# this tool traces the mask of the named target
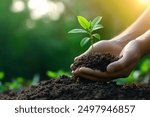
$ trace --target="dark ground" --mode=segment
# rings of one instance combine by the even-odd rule
[[[116,100],[121,99],[126,100],[124,99],[131,100],[138,100],[140,99],[145,100],[150,99],[150,84],[138,85],[131,85],[119,86],[112,82],[106,83],[97,82],[89,81],[76,81],[73,79],[69,78],[65,76],[63,76],[57,79],[54,79],[40,82],[39,85],[29,87],[21,91],[17,92],[10,91],[4,94],[0,94],[0,99],[25,100],[71,100]]]
[[[131,99],[129,100],[137,99],[135,100],[144,99],[142,100],[150,99],[150,82],[149,84],[137,85],[127,85],[121,86],[115,84],[117,83],[113,82],[98,82],[83,80],[81,82],[81,78],[77,80],[70,78],[66,76],[63,76],[59,78],[40,82],[37,86],[32,86],[24,89],[24,90],[16,92],[12,91],[8,91],[2,94],[0,94],[0,99],[8,99],[17,100],[15,99],[24,100],[43,100],[41,99],[48,100],[82,100],[117,100],[122,99],[120,100]],[[107,65],[114,61],[118,60],[119,58],[109,54],[110,53],[105,53],[103,54],[92,54],[87,56],[83,56],[83,57],[75,61],[71,69],[74,70],[82,66],[100,70],[102,71],[106,71],[106,69]]]

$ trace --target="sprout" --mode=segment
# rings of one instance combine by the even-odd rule
[[[81,47],[82,47],[90,41],[91,43],[92,49],[94,52],[93,45],[93,39],[96,38],[94,39],[99,39],[100,41],[100,36],[97,32],[96,34],[95,31],[100,29],[104,27],[100,24],[99,24],[102,18],[101,16],[96,17],[93,21],[89,21],[85,18],[81,16],[76,17],[78,18],[78,21],[82,28],[83,29],[74,29],[68,32],[69,33],[84,33],[88,35],[82,39],[80,43]]]

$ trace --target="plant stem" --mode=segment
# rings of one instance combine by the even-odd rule
[[[93,43],[94,44],[92,35],[90,35],[91,42],[92,50],[92,54],[96,53],[94,51]]]
[[[92,34],[92,32],[90,32],[90,36],[92,49],[92,54],[94,54],[94,50],[93,43],[94,45]]]

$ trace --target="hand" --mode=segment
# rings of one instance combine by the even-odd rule
[[[131,41],[121,50],[121,47],[116,49],[114,44],[111,45],[108,41],[109,44],[102,47],[108,46],[110,46],[104,52],[111,52],[111,54],[119,54],[121,56],[122,56],[119,60],[112,63],[107,66],[107,72],[101,72],[98,70],[93,70],[89,68],[82,67],[74,71],[73,73],[75,76],[79,76],[83,78],[92,80],[101,81],[107,81],[118,78],[127,77],[134,68],[136,65],[138,61],[141,57],[140,45],[139,41],[135,40]],[[105,43],[107,43],[106,41]],[[100,48],[102,49],[104,48]],[[110,49],[112,50],[109,50]],[[119,53],[120,51],[120,54]]]
[[[106,53],[107,52],[112,54],[116,56],[120,56],[119,55],[123,47],[123,44],[121,43],[118,42],[120,41],[110,40],[105,40],[98,42],[93,45],[94,47],[94,52],[101,53]],[[92,47],[91,46],[88,50],[79,56],[75,58],[75,60],[80,58],[81,57],[85,55],[91,54],[93,50],[92,51]],[[71,72],[75,75],[77,75],[77,71],[79,70],[76,70]],[[72,65],[71,66],[72,68]]]
[[[123,47],[118,41],[112,40],[103,40],[101,41],[100,41],[96,43],[93,45],[94,49],[94,52],[99,53],[107,53],[105,52],[109,53],[114,54],[112,55],[118,56],[120,53]],[[87,51],[82,54],[74,59],[75,60],[81,58],[82,56],[91,54],[93,50],[92,51],[92,47],[90,47]]]

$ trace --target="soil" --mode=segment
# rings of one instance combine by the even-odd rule
[[[72,67],[71,68],[72,70],[76,70],[78,68],[82,67],[86,67],[90,68],[94,70],[99,70],[103,72],[105,72],[108,65],[109,64],[119,59],[119,58],[115,56],[108,53],[98,54],[100,53],[93,53],[95,54],[91,54],[86,56],[86,55],[74,61],[74,63]]]
[[[38,85],[34,86],[28,87],[19,91],[8,91],[4,93],[0,94],[0,99],[15,100],[121,100],[126,99],[126,100],[130,99],[134,100],[145,99],[143,100],[150,99],[150,83],[148,84],[138,85],[132,84],[134,85],[116,85],[116,83],[111,81],[109,82],[103,82],[89,81],[84,79],[78,78],[76,81],[75,78],[65,76],[61,76],[60,78],[43,81],[41,81]],[[92,54],[88,56],[83,56],[82,58],[75,61],[74,64],[71,69],[74,70],[82,66],[91,68],[95,70],[96,69],[103,71],[107,71],[106,70],[107,65],[114,61],[118,60],[119,58],[109,54],[110,53],[107,53],[103,54]]]
[[[63,100],[109,100],[119,100],[117,99],[126,100],[124,99],[129,100],[127,99],[133,100],[137,100],[141,99],[143,100],[150,99],[150,84],[136,85],[135,84],[131,85],[126,85],[120,86],[122,85],[116,85],[116,83],[114,82],[103,82],[85,81],[78,81],[72,78],[65,76],[61,76],[61,77],[57,79],[53,79],[45,81],[40,82],[37,86],[33,86],[29,87],[26,88],[21,91],[16,92],[12,91],[8,91],[2,94],[0,94],[0,99],[17,100]]]

